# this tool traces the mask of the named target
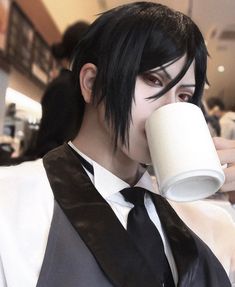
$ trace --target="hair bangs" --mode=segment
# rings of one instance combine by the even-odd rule
[[[191,19],[179,12],[174,11],[163,5],[150,2],[136,2],[115,8],[104,13],[92,24],[82,41],[78,45],[73,63],[73,73],[78,83],[80,71],[82,67],[85,63],[94,63],[97,67],[97,75],[93,87],[93,98],[94,104],[104,103],[105,111],[105,119],[114,132],[113,134],[114,148],[116,148],[118,140],[121,144],[128,146],[129,128],[131,120],[131,111],[134,94],[135,85],[137,76],[149,70],[159,67],[186,55],[187,61],[184,67],[177,77],[170,82],[169,84],[158,96],[162,95],[170,89],[183,77],[193,60],[195,59],[195,72],[196,84],[195,95],[192,100],[197,104],[201,96],[206,78],[206,63],[207,53],[203,38],[198,28]]]
[[[163,25],[164,37],[160,37],[161,41],[159,41],[159,35],[158,31],[159,27],[152,31],[153,35],[146,45],[143,55],[140,68],[140,74],[158,67],[164,66],[165,67],[172,64],[180,58],[186,55],[187,59],[185,65],[177,76],[159,93],[148,98],[150,100],[156,100],[162,96],[179,82],[183,78],[193,61],[195,60],[195,91],[191,102],[197,105],[201,105],[201,98],[203,93],[205,82],[208,82],[206,75],[208,53],[201,33],[197,26],[193,23],[191,19],[177,12],[175,16],[168,21],[182,21],[182,23],[178,29],[164,31],[164,27]],[[175,27],[177,27],[177,23],[175,23]],[[184,21],[185,25],[182,25]],[[167,66],[166,63],[170,63]]]

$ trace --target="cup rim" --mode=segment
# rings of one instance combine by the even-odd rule
[[[223,184],[225,180],[225,176],[223,171],[204,169],[198,169],[200,170],[189,171],[181,173],[175,176],[170,178],[161,184],[159,188],[160,194],[170,200],[181,202],[195,201],[197,200],[204,199],[214,194],[220,189]],[[178,185],[184,183],[189,182],[193,180],[206,180],[204,179],[212,180],[214,183],[214,187],[210,189],[205,190],[196,194],[182,198],[184,197],[180,198],[178,196],[174,196],[174,193],[172,193],[172,189],[176,188],[176,184]],[[177,191],[176,194],[178,194]]]

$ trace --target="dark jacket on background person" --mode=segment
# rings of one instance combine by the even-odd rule
[[[70,70],[62,69],[58,77],[53,80],[49,85],[46,90],[42,100],[42,118],[37,138],[36,145],[31,151],[29,150],[27,154],[34,156],[37,158],[44,156],[50,150],[74,138],[76,135],[80,126],[83,110],[82,105],[83,107],[82,99],[79,99],[77,91]]]

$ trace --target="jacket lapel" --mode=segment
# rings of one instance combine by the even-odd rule
[[[194,279],[198,269],[199,263],[199,256],[197,246],[195,242],[195,238],[192,234],[192,232],[184,223],[179,217],[174,210],[167,201],[167,200],[162,197],[158,195],[153,195],[152,197],[158,214],[163,227],[165,231],[168,238],[173,254],[176,264],[178,273],[178,286],[193,286]]]
[[[74,155],[69,146],[66,144],[48,153],[43,159],[45,169],[56,200],[79,235],[83,240],[92,253],[101,268],[114,286],[121,287],[127,286],[130,287],[157,287],[161,286],[156,274],[153,274],[148,267],[144,259],[129,239],[128,234],[118,220],[110,207],[97,191],[75,155]]]
[[[222,265],[206,244],[191,230],[187,227],[167,201],[167,200],[158,195],[153,195],[152,197],[161,222],[168,238],[176,264],[178,272],[178,287],[184,287],[193,286],[191,287],[203,286],[210,287],[231,286],[229,279]]]

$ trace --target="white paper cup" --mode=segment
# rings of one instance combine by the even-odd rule
[[[191,201],[205,198],[214,194],[221,187],[224,182],[225,178],[217,153],[203,114],[200,108],[195,105],[187,103],[174,103],[163,106],[152,113],[146,123],[146,133],[150,151],[152,162],[157,179],[161,195],[171,200],[184,202],[185,201]]]

